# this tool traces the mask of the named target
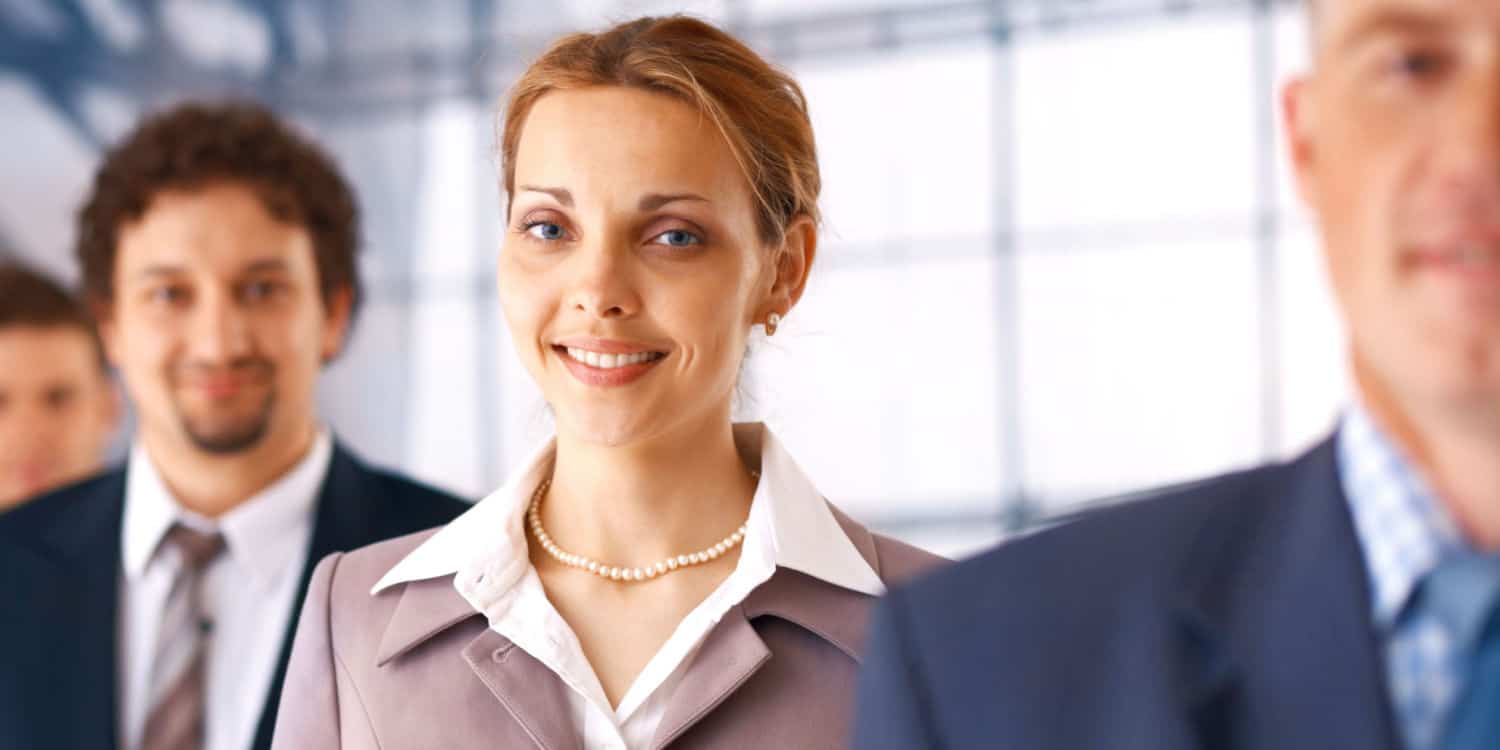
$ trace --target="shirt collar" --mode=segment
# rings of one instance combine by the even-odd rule
[[[1344,416],[1336,440],[1339,477],[1364,554],[1372,591],[1372,612],[1376,625],[1386,630],[1395,626],[1420,582],[1443,560],[1466,549],[1456,523],[1413,464],[1401,452],[1358,401]]]
[[[757,422],[735,425],[736,440],[761,456],[761,475],[751,506],[740,564],[794,569],[835,586],[877,596],[885,592],[880,578],[843,531],[826,501],[769,428]],[[510,481],[428,539],[385,574],[372,590],[373,594],[396,584],[439,577],[473,569],[486,578],[486,588],[492,591],[511,589],[530,569],[523,518],[533,490],[551,470],[556,442],[550,439],[536,449]]]
[[[830,509],[828,503],[775,435],[761,424],[742,425],[741,432],[747,440],[761,439],[762,475],[750,513],[751,528],[760,527],[769,533],[773,554],[772,561],[776,566],[796,570],[836,586],[874,596],[885,594],[885,588],[879,576],[854,545]],[[759,511],[767,516],[762,520],[755,517]]]
[[[226,553],[245,566],[261,585],[273,585],[288,568],[288,563],[303,550],[306,535],[297,532],[311,528],[313,510],[332,457],[332,439],[326,430],[320,429],[306,455],[286,473],[215,521],[181,507],[162,478],[143,443],[133,444],[128,463],[122,543],[123,566],[128,579],[140,578],[151,561],[163,537],[175,522],[180,521],[199,530],[223,532]]]

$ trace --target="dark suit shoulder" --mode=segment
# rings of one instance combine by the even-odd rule
[[[923,613],[924,622],[950,622],[957,628],[971,627],[974,619],[1030,620],[1031,627],[1050,616],[1080,620],[1130,606],[1158,604],[1169,589],[1177,585],[1195,553],[1205,545],[1218,543],[1224,529],[1235,529],[1238,535],[1250,535],[1285,497],[1275,489],[1284,484],[1291,464],[1273,464],[1120,498],[1041,531],[1007,542],[992,550],[920,577],[900,592],[907,604]]]
[[[109,489],[117,487],[123,490],[124,469],[120,468],[86,478],[77,482],[46,492],[0,514],[0,533],[35,533],[58,523],[65,522],[70,514],[77,511],[81,505],[97,504],[100,499],[108,494]]]
[[[365,469],[376,482],[409,513],[411,520],[419,524],[415,529],[442,525],[466,511],[472,505],[453,494],[417,480],[389,470],[366,466]]]
[[[82,534],[95,528],[97,524],[106,524],[118,521],[123,505],[124,483],[124,468],[118,468],[48,492],[0,514],[0,537],[6,545],[18,545],[49,554],[73,546]]]
[[[946,746],[1069,747],[1386,747],[1380,646],[1370,626],[1366,574],[1339,477],[1333,440],[1294,460],[1141,495],[1009,543],[894,589],[876,617],[861,747],[908,747],[925,741]]]

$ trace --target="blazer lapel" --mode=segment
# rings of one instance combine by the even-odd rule
[[[1201,747],[1353,747],[1395,750],[1399,747],[1385,687],[1386,679],[1371,615],[1368,584],[1360,546],[1339,483],[1333,441],[1329,441],[1248,491],[1256,497],[1225,498],[1236,505],[1214,515],[1196,539],[1178,618],[1178,639],[1185,694]]]
[[[545,666],[504,637],[486,627],[461,651],[464,661],[487,689],[539,748],[547,750],[582,750],[582,741],[575,727],[566,685]],[[451,575],[402,584],[398,601],[377,648],[377,665],[382,667],[418,648],[427,641],[470,619],[483,618],[455,591]]]
[[[487,627],[463,649],[463,658],[474,673],[539,747],[545,750],[583,750],[582,741],[573,722],[573,714],[567,692],[569,688],[548,668],[509,640]]]
[[[264,704],[253,745],[254,750],[270,750],[275,721],[301,606],[305,598],[313,570],[322,558],[336,551],[353,549],[376,540],[376,530],[371,519],[383,500],[377,488],[371,487],[366,470],[341,446],[335,443],[328,470],[316,503],[316,512],[309,549],[294,601],[294,609],[286,630],[273,679]]]
[[[653,748],[663,748],[689,729],[701,718],[725,700],[741,685],[752,677],[771,657],[771,652],[752,626],[743,606],[730,611],[709,634],[672,695],[654,737]]]
[[[873,597],[838,587],[794,570],[779,568],[770,579],[752,592],[740,606],[729,611],[707,637],[671,696],[652,745],[661,749],[678,738],[711,711],[730,697],[772,658],[772,653],[753,625],[763,618],[776,618],[795,624],[843,652],[852,662],[857,663],[865,641],[868,614]],[[873,541],[867,532],[855,524],[850,535],[867,558],[873,554]]]

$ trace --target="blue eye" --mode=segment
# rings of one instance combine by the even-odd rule
[[[560,225],[549,222],[533,222],[525,225],[525,231],[531,236],[544,241],[555,241],[564,238],[564,230]]]
[[[663,244],[674,247],[686,247],[701,244],[702,240],[697,236],[690,232],[683,230],[669,230],[656,236],[654,240]]]

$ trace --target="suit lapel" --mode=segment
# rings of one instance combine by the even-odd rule
[[[45,746],[114,749],[119,726],[116,698],[120,664],[117,635],[121,532],[125,472],[117,470],[90,487],[88,495],[68,500],[64,520],[44,533],[47,545],[59,555],[46,561],[39,576],[17,577],[29,591],[21,590],[17,600],[37,607],[24,632],[25,664],[34,658],[43,671],[33,675],[26,669],[34,694],[19,696],[23,705],[31,706],[34,724]],[[59,736],[68,736],[73,742],[56,742]]]
[[[263,708],[253,745],[254,750],[269,750],[299,614],[315,567],[322,558],[336,551],[349,550],[374,541],[379,536],[371,520],[385,499],[368,480],[368,472],[341,445],[335,443],[326,476],[319,493],[309,549],[294,601],[294,610],[284,637],[276,668]]]
[[[1360,547],[1338,479],[1334,447],[1330,440],[1279,472],[1264,475],[1264,485],[1251,488],[1245,497],[1227,498],[1224,512],[1213,514],[1196,538],[1179,613],[1177,639],[1186,698],[1202,747],[1348,747],[1398,749],[1379,644],[1372,622],[1367,577]]]
[[[115,512],[112,523],[102,523],[96,543],[98,547],[89,553],[86,568],[82,573],[85,595],[80,598],[77,620],[83,632],[75,650],[77,675],[84,683],[81,693],[92,697],[79,707],[80,715],[101,718],[101,725],[83,731],[94,734],[99,747],[113,748],[118,734],[116,712],[120,665],[118,649],[118,577],[121,564],[120,543],[120,514]]]

